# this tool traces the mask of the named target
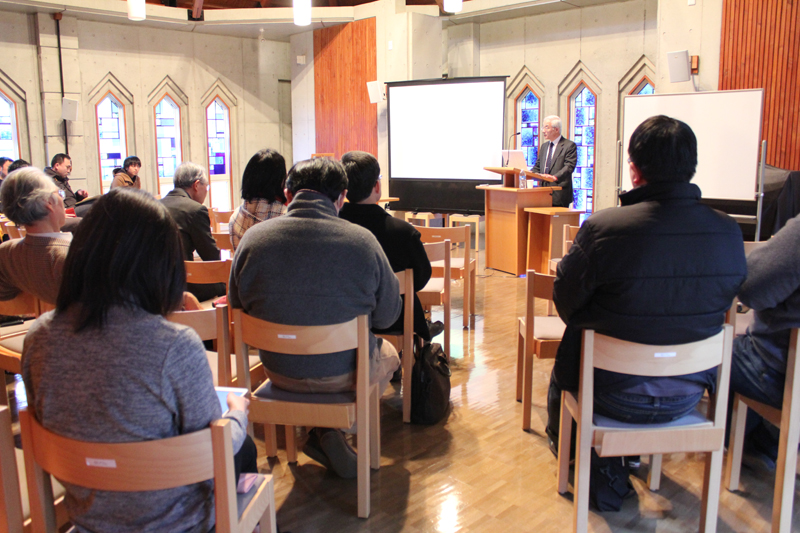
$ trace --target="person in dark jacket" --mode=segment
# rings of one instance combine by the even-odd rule
[[[73,191],[69,183],[69,176],[72,170],[72,162],[69,155],[59,153],[54,156],[51,161],[51,167],[44,168],[44,173],[52,178],[58,188],[62,191],[61,194],[66,208],[74,208],[76,203],[86,199],[89,195],[85,190],[81,189]]]
[[[351,151],[342,156],[342,162],[347,173],[348,181],[347,203],[341,209],[339,217],[369,230],[377,239],[388,259],[394,272],[400,272],[412,267],[414,273],[414,290],[418,291],[425,287],[431,277],[432,268],[422,243],[420,234],[413,226],[406,222],[393,217],[377,204],[381,194],[380,167],[376,158],[367,152]],[[430,339],[443,331],[443,323],[437,322],[429,327],[419,298],[414,294],[414,332],[425,341]],[[385,330],[375,330],[382,333],[402,331],[404,316],[402,312],[395,324]]]
[[[622,207],[603,210],[588,218],[579,231],[571,249],[558,266],[554,292],[555,307],[567,326],[557,353],[548,396],[548,435],[553,446],[558,440],[561,390],[578,390],[582,332],[585,327],[621,340],[657,345],[681,344],[698,341],[717,334],[747,273],[741,231],[733,219],[700,203],[701,190],[691,182],[697,163],[697,140],[688,124],[662,115],[648,118],[632,134],[629,147],[630,174],[634,189],[619,196]],[[656,378],[595,370],[594,412],[630,423],[667,422],[692,412],[706,389],[713,390],[717,373],[713,370],[678,377]]]
[[[195,249],[203,261],[220,260],[221,254],[211,233],[209,213],[207,207],[203,205],[208,193],[209,182],[202,167],[190,162],[185,162],[177,167],[174,176],[174,188],[161,201],[178,225],[181,235],[184,261],[192,261]],[[224,295],[226,291],[224,282],[216,284],[187,284],[187,290],[202,301]]]

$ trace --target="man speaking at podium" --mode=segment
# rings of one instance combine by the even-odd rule
[[[577,162],[577,149],[575,143],[561,136],[561,120],[558,116],[552,115],[545,118],[542,134],[546,140],[539,149],[537,160],[530,171],[545,175],[557,181],[551,185],[561,187],[561,190],[552,192],[552,206],[557,207],[568,207],[573,200],[572,185],[572,174]]]

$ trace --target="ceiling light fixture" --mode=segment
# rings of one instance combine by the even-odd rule
[[[312,0],[293,0],[293,13],[295,25],[302,26],[307,26],[311,24],[311,20]]]
[[[145,0],[127,0],[128,14],[128,19],[132,21],[142,21],[146,19],[146,13]]]
[[[463,0],[444,0],[443,11],[450,13],[458,13],[462,11],[463,7]]]

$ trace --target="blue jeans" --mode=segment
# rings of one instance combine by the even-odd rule
[[[728,411],[728,423],[726,427],[726,435],[730,427],[734,393],[738,393],[778,409],[782,407],[785,376],[766,365],[747,335],[743,335],[734,338]],[[778,429],[751,410],[748,411],[745,433],[746,445],[760,451],[776,461],[778,452]]]
[[[595,394],[594,403],[594,409],[595,413],[628,423],[663,423],[671,421],[691,413],[697,405],[703,396],[702,392],[685,396],[661,397],[653,397],[635,394],[628,394],[620,392],[604,392]],[[549,437],[557,444],[560,427],[560,407],[561,391],[552,376],[548,393],[548,414],[549,418],[546,430]],[[575,439],[576,433],[573,427],[572,435]]]

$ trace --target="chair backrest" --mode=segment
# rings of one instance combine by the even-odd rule
[[[129,492],[159,490],[178,487],[213,479],[215,483],[215,504],[218,530],[238,518],[230,422],[225,418],[212,422],[210,428],[189,434],[153,441],[122,443],[85,442],[60,436],[43,428],[29,411],[25,409],[19,412],[30,498],[31,516],[36,531],[56,532],[50,474],[64,482],[96,490]]]
[[[444,280],[451,280],[451,242],[449,239],[442,242],[423,243],[423,247],[430,262],[440,261],[444,260]],[[449,283],[445,283],[445,293],[449,295]],[[467,228],[467,226],[462,227]]]
[[[218,261],[185,261],[185,265],[187,278],[187,283],[203,284],[220,283],[228,284],[232,264],[232,260],[222,260]]]
[[[217,340],[216,344],[218,367],[218,381],[220,386],[228,386],[232,383],[230,349],[230,333],[228,315],[228,308],[225,304],[212,309],[189,311],[181,311],[170,314],[167,318],[169,321],[191,327],[200,336],[201,340]]]
[[[466,243],[466,248],[470,248],[471,236],[469,225],[460,226],[437,228],[431,228],[423,226],[414,226],[415,229],[420,232],[422,243],[430,243],[441,242],[447,239],[454,243]]]
[[[216,242],[217,248],[221,250],[233,250],[233,247],[231,238],[230,233],[226,232],[212,232],[212,235]]]
[[[526,339],[533,339],[534,333],[535,299],[537,298],[544,299],[549,301],[553,301],[553,291],[555,276],[543,274],[540,274],[533,270],[528,270],[526,274],[526,296],[525,303],[526,307],[525,316],[526,320],[525,325],[526,329],[525,336]]]
[[[8,406],[0,406],[0,532],[23,532],[24,519],[14,444],[10,411]]]
[[[22,292],[13,299],[4,301],[0,301],[0,314],[8,316],[27,315],[34,315],[38,316],[40,308],[39,300],[32,295],[31,294]]]
[[[21,238],[21,234],[18,226],[16,226],[12,221],[3,222],[3,226],[5,230],[5,233],[9,235],[10,239],[17,239]]]
[[[232,215],[233,215],[233,211],[215,211],[215,217],[217,224],[228,224]]]
[[[564,225],[563,228],[563,239],[562,256],[567,254],[569,251],[580,228],[579,226]]]
[[[326,158],[324,157],[330,158],[334,158],[336,154],[332,153],[312,153],[311,155],[311,159],[322,158]]]

